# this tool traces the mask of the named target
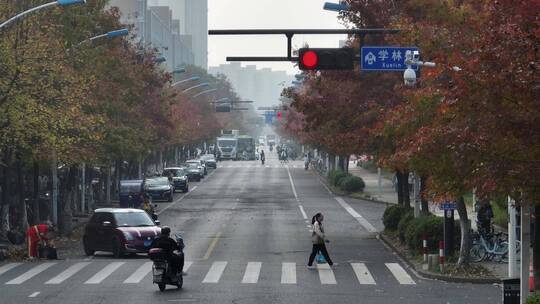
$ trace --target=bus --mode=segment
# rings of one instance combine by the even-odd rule
[[[216,141],[217,145],[218,153],[218,157],[221,159],[233,159],[233,160],[237,159],[238,138],[234,137],[218,137]]]
[[[246,135],[241,135],[237,137],[238,143],[237,155],[238,159],[249,160],[254,160],[256,159],[255,152],[255,140],[253,137]],[[242,158],[244,157],[244,152],[246,152],[245,155],[246,155],[246,159]]]

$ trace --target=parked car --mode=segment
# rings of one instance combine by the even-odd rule
[[[173,191],[175,191],[178,189],[183,191],[184,192],[188,192],[189,190],[189,186],[188,177],[187,173],[185,169],[181,167],[172,167],[168,168],[165,168],[163,171],[162,176],[167,177],[172,179],[172,184],[174,188]]]
[[[205,163],[208,168],[212,168],[216,169],[217,167],[217,162],[215,157],[214,154],[206,154],[201,156],[201,159],[204,160]]]
[[[204,160],[200,159],[193,159],[195,160],[190,160],[186,161],[187,164],[192,163],[198,164],[197,165],[202,167],[204,176],[205,175],[207,175],[207,167]]]
[[[169,202],[173,202],[173,196],[174,188],[173,186],[167,177],[156,177],[154,178],[150,178],[145,180],[144,189],[147,196],[153,200],[165,200]]]
[[[122,208],[104,208],[100,209],[96,209],[86,226],[83,237],[83,245],[85,254],[89,256],[93,255],[97,251],[105,251],[112,252],[114,256],[118,258],[127,253],[147,253],[153,240],[160,235],[159,220],[154,222],[146,212],[140,209]]]
[[[121,180],[119,190],[119,203],[121,208],[137,208],[142,202],[142,198],[144,193],[143,180]]]
[[[198,165],[194,163],[188,164],[187,163],[182,165],[187,174],[189,182],[190,181],[200,181],[204,174],[201,175],[201,169]]]

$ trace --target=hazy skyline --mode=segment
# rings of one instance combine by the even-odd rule
[[[323,10],[323,5],[327,0],[209,0],[208,20],[210,29],[239,29],[284,28],[308,28],[327,29],[344,28],[337,18],[338,13]],[[286,56],[287,41],[284,35],[273,35],[271,36],[209,36],[208,51],[208,60],[209,66],[215,66],[226,63],[226,56]],[[312,47],[338,47],[340,40],[346,39],[346,35],[295,35],[293,39],[293,50],[307,43]],[[247,64],[255,64],[258,68],[269,67],[275,70],[281,70],[291,74],[297,73],[299,69],[289,62],[242,62],[243,67]]]

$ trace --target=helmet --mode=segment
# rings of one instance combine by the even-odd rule
[[[161,228],[161,235],[170,235],[171,231],[171,229],[167,226],[165,226]]]

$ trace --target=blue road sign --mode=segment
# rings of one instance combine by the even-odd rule
[[[456,208],[456,203],[452,202],[446,202],[442,204],[441,204],[440,208],[443,210],[455,210]]]
[[[361,48],[361,70],[368,71],[404,71],[407,67],[404,62],[405,60],[405,54],[407,50],[415,51],[419,49],[416,47],[404,47],[382,46],[366,46]],[[413,70],[418,70],[418,66],[412,66]]]

